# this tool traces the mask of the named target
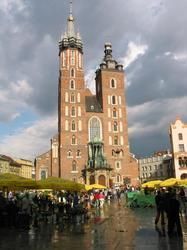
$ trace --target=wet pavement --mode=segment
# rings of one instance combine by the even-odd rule
[[[103,209],[95,209],[90,212],[90,219],[85,223],[73,224],[73,223],[62,225],[63,224],[57,225],[51,222],[45,223],[41,223],[39,227],[28,230],[0,229],[0,249],[3,250],[45,250],[60,250],[58,249],[71,250],[77,249],[84,250],[132,250],[178,250],[187,249],[187,224],[183,216],[182,221],[183,231],[184,237],[181,239],[177,237],[169,238],[166,231],[159,226],[156,229],[154,224],[155,208],[136,208],[132,209],[126,207],[122,204],[120,205],[116,202],[110,204],[106,204]]]

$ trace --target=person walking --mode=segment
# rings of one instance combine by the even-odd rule
[[[164,191],[160,192],[162,191],[158,190],[156,196],[155,195],[155,200],[157,212],[155,220],[155,224],[156,226],[159,221],[159,220],[161,216],[161,225],[164,225],[165,223],[164,215],[165,205],[164,195]]]
[[[174,229],[176,225],[177,232],[177,234],[180,238],[181,237],[183,236],[182,231],[180,220],[179,214],[180,210],[180,204],[178,200],[176,198],[176,193],[174,190],[172,194],[171,193],[171,197],[168,201],[168,207],[167,211],[168,221],[168,236],[171,237],[172,237],[174,233]]]

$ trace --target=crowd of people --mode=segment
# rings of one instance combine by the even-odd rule
[[[130,188],[128,189],[116,189],[94,190],[86,192],[54,192],[48,193],[36,191],[30,192],[9,192],[6,199],[2,191],[0,194],[0,227],[9,227],[25,229],[29,229],[31,226],[36,227],[40,226],[40,223],[45,222],[54,223],[63,225],[65,223],[73,223],[77,224],[84,223],[89,219],[89,212],[93,209],[101,209],[104,207],[104,203],[108,203],[113,200],[115,200],[120,204],[122,200],[128,204],[127,193],[134,191],[141,191]],[[159,222],[165,231],[165,225],[167,224],[168,235],[170,236],[174,235],[175,227],[178,236],[182,236],[182,230],[180,220],[180,213],[187,214],[186,203],[186,196],[183,188],[177,191],[171,188],[165,189],[166,188],[161,188],[154,193],[156,210],[155,222],[156,228]],[[149,191],[145,187],[144,192],[145,197],[149,194]]]
[[[18,228],[29,229],[31,226],[38,227],[40,223],[44,221],[48,221],[58,223],[70,222],[77,223],[84,223],[89,217],[89,213],[88,213],[91,208],[102,209],[104,205],[105,201],[110,201],[115,198],[119,201],[120,198],[123,193],[122,191],[109,189],[110,190],[97,190],[86,192],[76,193],[78,192],[60,192],[48,194],[41,192],[23,192],[25,193],[17,192],[15,193],[10,191],[5,199],[3,192],[0,192],[0,227],[13,227]]]

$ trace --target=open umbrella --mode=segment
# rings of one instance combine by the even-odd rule
[[[97,184],[88,185],[90,186],[90,189],[107,189],[107,187],[103,185]]]
[[[162,184],[162,181],[160,180],[153,180],[148,182],[147,182],[143,184],[142,185],[143,188],[147,187],[150,188],[154,188],[160,185],[161,182]]]
[[[180,180],[175,178],[171,178],[167,179],[161,182],[160,185],[162,187],[166,187],[177,186],[179,184]]]

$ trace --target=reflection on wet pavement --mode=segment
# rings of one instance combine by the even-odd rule
[[[127,208],[123,205],[120,205],[114,202],[110,204],[106,204],[103,209],[98,209],[90,211],[90,219],[85,223],[66,223],[57,225],[51,222],[45,223],[41,223],[38,228],[31,228],[30,230],[0,229],[0,249],[3,250],[23,249],[30,250],[53,250],[53,249],[57,250],[61,249],[70,250],[79,249],[84,250],[106,250],[150,250],[158,249],[169,250],[180,250],[185,249],[186,239],[181,239],[176,237],[168,238],[166,229],[158,225],[156,229],[154,224],[155,208],[141,208],[133,209]]]

